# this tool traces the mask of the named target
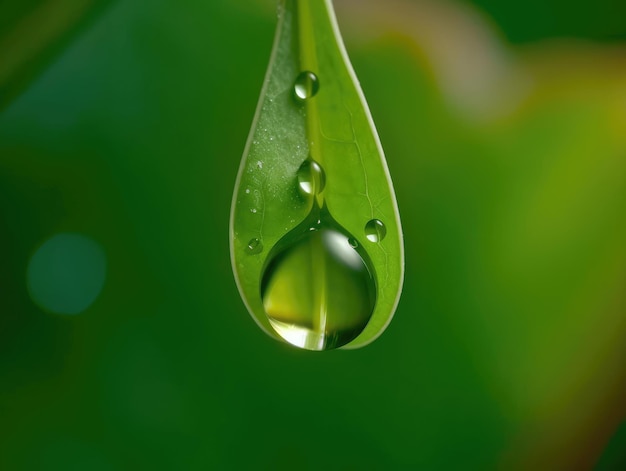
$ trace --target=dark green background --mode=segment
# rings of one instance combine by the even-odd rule
[[[443,469],[590,469],[606,448],[598,469],[621,469],[626,441],[617,428],[624,414],[626,326],[625,283],[626,121],[619,106],[625,87],[600,75],[583,82],[565,73],[550,77],[558,85],[532,98],[521,112],[485,123],[457,115],[444,98],[428,66],[399,30],[368,41],[345,38],[386,150],[404,226],[406,250],[406,285],[394,321],[380,339],[360,351],[302,352],[264,336],[246,312],[231,275],[228,244],[228,219],[232,189],[270,52],[275,22],[272,1],[118,1],[87,19],[32,82],[24,75],[23,91],[0,112],[0,396],[0,469],[250,469],[285,470]],[[103,246],[108,264],[104,288],[94,304],[81,315],[67,316],[46,313],[30,300],[25,280],[30,257],[47,238],[61,232],[83,233]],[[515,46],[510,50],[542,50],[543,38],[565,36],[606,40],[625,51],[626,6],[609,2],[478,2]],[[343,5],[340,26],[359,21],[359,6]],[[608,70],[624,71],[624,66],[611,55]]]

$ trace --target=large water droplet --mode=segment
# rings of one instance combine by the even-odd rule
[[[373,219],[368,221],[365,227],[365,234],[367,239],[372,242],[376,243],[381,241],[385,238],[387,230],[383,222],[377,219]]]
[[[298,171],[297,177],[300,190],[307,195],[319,194],[323,191],[325,184],[325,174],[323,169],[318,162],[308,158],[301,166]]]
[[[376,302],[376,285],[373,270],[366,254],[355,250],[350,244],[351,237],[339,226],[323,222],[319,229],[312,231],[295,230],[281,241],[273,251],[262,276],[261,293],[264,308],[271,325],[279,336],[294,346],[311,350],[327,350],[340,347],[348,343],[361,333],[369,321]]]
[[[294,85],[294,93],[297,99],[303,101],[311,98],[316,95],[319,89],[319,81],[317,76],[313,72],[305,71],[300,73],[296,79]]]

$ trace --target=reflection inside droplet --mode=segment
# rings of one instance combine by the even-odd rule
[[[27,270],[27,285],[32,300],[43,309],[50,312],[60,314],[77,314],[82,312],[90,306],[102,290],[106,274],[106,260],[104,251],[98,243],[83,235],[72,233],[61,233],[50,238],[40,246],[30,259]]]

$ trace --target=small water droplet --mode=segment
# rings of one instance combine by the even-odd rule
[[[255,208],[251,208],[250,211],[251,213],[255,214],[257,213],[257,209]]]
[[[299,169],[297,175],[299,187],[302,192],[309,195],[318,194],[323,191],[325,184],[325,174],[323,168],[314,159],[306,159]]]
[[[298,100],[303,101],[311,98],[316,95],[319,89],[319,81],[316,75],[312,72],[308,71],[303,71],[305,72],[300,73],[296,79],[294,86],[294,91],[295,95]]]
[[[381,241],[385,238],[386,234],[386,228],[382,221],[375,219],[371,219],[365,226],[365,232],[366,238],[370,241],[375,243]]]
[[[249,194],[250,193],[250,189],[248,188],[246,188],[245,191],[246,194]]]
[[[263,245],[260,239],[256,238],[252,238],[248,243],[247,248],[248,253],[253,254],[257,254],[263,251]]]
[[[349,245],[353,248],[357,248],[359,245],[357,240],[353,238],[349,238],[348,241]]]
[[[258,169],[262,169],[263,167],[263,163],[262,161],[258,161],[257,160],[256,165]]]

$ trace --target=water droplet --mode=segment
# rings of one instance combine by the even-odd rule
[[[263,162],[261,161],[257,161],[256,164],[256,166],[258,169],[262,169],[263,167]]]
[[[294,88],[294,94],[298,100],[303,101],[311,98],[316,95],[319,89],[319,84],[318,77],[312,72],[308,71],[304,71],[298,75],[295,81]]]
[[[249,241],[247,245],[247,249],[248,253],[253,254],[257,254],[263,251],[263,245],[260,239],[256,238],[254,238]]]
[[[257,209],[255,208],[251,208],[250,211],[251,213],[255,214],[257,213]]]
[[[246,194],[249,194],[250,193],[250,189],[248,188],[246,188],[245,191]]]
[[[365,226],[365,232],[366,238],[370,241],[375,243],[381,241],[385,238],[387,230],[383,222],[377,219],[371,219]]]
[[[309,350],[328,350],[346,345],[360,334],[370,320],[376,301],[376,283],[373,269],[365,252],[356,250],[350,245],[351,236],[327,215],[320,229],[309,231],[305,230],[310,224],[301,225],[283,238],[272,250],[262,276],[261,293],[264,310],[272,327],[280,337],[292,345]]]
[[[302,192],[309,195],[318,194],[323,191],[325,184],[325,174],[323,168],[315,161],[311,159],[307,159],[300,167],[297,175],[299,187]]]
[[[353,248],[357,248],[359,245],[357,240],[353,238],[349,238],[348,241],[349,245]]]

